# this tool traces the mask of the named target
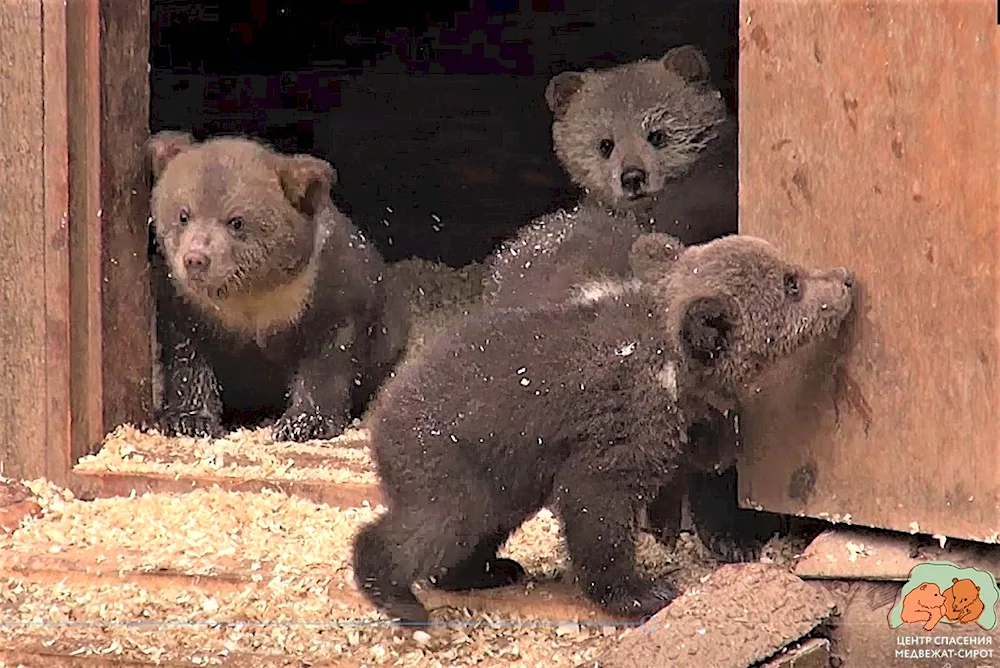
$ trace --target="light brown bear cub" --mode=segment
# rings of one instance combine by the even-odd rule
[[[514,561],[498,559],[495,552],[539,508],[551,504],[561,517],[575,576],[585,595],[615,614],[638,618],[654,614],[677,594],[669,586],[655,586],[641,578],[634,567],[635,511],[698,456],[687,430],[713,410],[723,410],[756,393],[762,382],[773,382],[777,363],[814,341],[835,335],[852,306],[851,278],[847,269],[809,270],[791,263],[764,240],[734,235],[664,257],[675,265],[652,282],[627,282],[618,290],[533,308],[483,308],[429,340],[420,360],[401,369],[383,389],[370,416],[372,449],[389,511],[356,534],[352,564],[359,589],[382,613],[409,623],[426,623],[429,614],[410,588],[424,577],[444,589],[488,588],[506,584],[523,572]]]
[[[169,434],[212,436],[221,434],[223,405],[245,410],[278,402],[285,410],[274,426],[274,439],[299,441],[336,436],[364,407],[401,356],[409,331],[408,309],[384,278],[385,266],[379,253],[331,202],[330,190],[337,173],[328,162],[308,155],[283,155],[245,137],[218,137],[199,143],[186,133],[162,132],[150,138],[146,146],[154,179],[151,206],[156,239],[162,257],[157,259],[158,332],[164,365],[164,403],[158,425]]]

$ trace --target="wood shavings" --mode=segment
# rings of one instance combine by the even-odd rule
[[[326,441],[314,441],[306,443],[285,443],[273,441],[270,428],[240,429],[220,439],[166,437],[155,431],[142,432],[131,425],[122,425],[106,437],[99,451],[80,460],[74,469],[84,472],[149,473],[194,477],[209,476],[244,479],[301,480],[341,483],[378,484],[369,451],[367,430],[349,429],[340,437]]]
[[[443,644],[424,647],[420,642],[400,643],[379,615],[348,593],[353,587],[349,558],[353,532],[384,510],[380,507],[337,509],[272,492],[240,493],[212,488],[179,495],[156,494],[83,502],[61,493],[50,493],[44,514],[0,541],[0,552],[39,555],[55,545],[68,552],[106,555],[107,562],[124,578],[57,578],[55,582],[34,581],[26,575],[8,573],[0,589],[14,624],[0,628],[0,641],[9,647],[32,640],[58,642],[80,656],[110,655],[126,660],[194,662],[199,665],[220,665],[230,653],[307,656],[312,660],[350,659],[384,665],[444,666],[482,664],[500,660],[512,666],[568,666],[587,661],[614,639],[601,628],[581,624],[572,634],[558,624],[531,625],[515,617],[501,618],[459,610],[435,611],[435,617],[455,625],[442,628]],[[509,546],[512,553],[530,554],[526,540],[543,536],[545,550],[561,539],[550,512],[530,521]],[[131,581],[129,573],[168,572],[179,574],[155,580]],[[230,586],[213,586],[222,578],[236,579]],[[179,578],[180,574],[207,576],[195,581]]]
[[[848,560],[852,563],[856,562],[859,556],[867,556],[869,553],[867,549],[864,545],[848,541],[845,546],[846,549],[849,555]]]

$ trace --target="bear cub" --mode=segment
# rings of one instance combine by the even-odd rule
[[[560,210],[539,218],[521,229],[513,240],[503,242],[490,258],[483,282],[485,303],[495,307],[533,306],[560,302],[570,297],[578,285],[590,282],[625,279],[631,275],[629,256],[631,245],[644,232],[633,212],[617,214],[601,207],[584,204],[571,211]]]
[[[673,235],[688,246],[737,232],[738,186],[736,119],[730,114],[720,91],[711,84],[709,63],[703,53],[692,44],[671,48],[658,60],[644,59],[601,70],[568,71],[555,75],[548,83],[544,96],[553,115],[552,134],[555,154],[572,180],[585,190],[584,201],[619,212],[634,211],[642,224]]]
[[[682,252],[654,283],[631,282],[617,290],[538,308],[482,309],[434,336],[419,362],[401,369],[382,389],[370,417],[372,448],[388,511],[355,535],[353,565],[357,587],[382,613],[407,623],[427,623],[429,614],[410,589],[414,582],[426,578],[443,589],[485,588],[507,584],[524,572],[515,561],[496,559],[497,550],[519,525],[544,506],[552,506],[562,518],[574,574],[585,595],[613,614],[636,618],[654,614],[677,595],[672,588],[643,581],[635,570],[633,523],[638,509],[696,455],[686,433],[691,425],[712,410],[722,410],[753,394],[779,360],[820,337],[834,336],[852,306],[851,277],[845,268],[812,272],[788,262],[767,242],[751,237],[731,236]]]
[[[365,407],[402,355],[409,331],[409,311],[386,279],[382,256],[332,203],[330,190],[338,174],[328,162],[306,154],[281,155],[255,140],[229,135],[197,143],[190,134],[165,130],[151,137],[145,146],[154,181],[150,206],[159,255],[154,262],[164,389],[158,425],[167,435],[220,436],[224,406],[247,411],[275,405],[284,411],[273,427],[275,440],[303,441],[337,436]]]

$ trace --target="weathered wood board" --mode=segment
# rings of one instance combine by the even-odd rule
[[[1000,50],[995,3],[985,0],[958,2],[800,2],[744,0],[740,13],[740,233],[765,237],[804,264],[848,265],[857,272],[861,288],[854,321],[848,331],[846,364],[840,372],[821,367],[815,377],[768,399],[772,406],[744,417],[745,456],[740,469],[741,503],[771,511],[844,519],[857,524],[994,542],[1000,530],[1000,493],[998,273],[998,65]]]

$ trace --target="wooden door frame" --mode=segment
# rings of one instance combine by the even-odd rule
[[[0,323],[6,330],[3,370],[16,381],[0,404],[11,422],[0,434],[2,476],[29,479],[41,477],[73,487],[72,464],[99,445],[107,430],[120,423],[144,421],[152,412],[152,308],[147,251],[148,185],[141,149],[149,130],[149,0],[71,0],[28,0],[3,6],[8,30],[0,38],[0,55],[11,56],[18,65],[0,73],[0,86],[19,95],[1,119],[12,126],[13,139],[0,140],[6,152],[18,159],[5,184],[8,188],[31,191],[30,206],[0,208],[7,230],[0,242],[0,264],[34,270],[14,277]],[[24,260],[25,253],[40,260]]]

